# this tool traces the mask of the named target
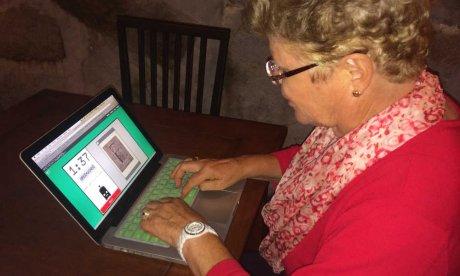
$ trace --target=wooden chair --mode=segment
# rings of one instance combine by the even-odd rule
[[[173,22],[126,16],[119,16],[117,20],[118,37],[123,99],[128,102],[134,102],[137,97],[139,103],[190,112],[202,113],[220,116],[220,110],[230,30],[225,28]],[[211,42],[218,46],[213,56],[207,54]],[[194,49],[199,40],[199,53]],[[132,89],[137,85],[139,89]]]

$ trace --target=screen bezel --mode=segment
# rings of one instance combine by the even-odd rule
[[[160,161],[163,155],[159,147],[155,144],[122,102],[113,87],[108,87],[64,120],[51,130],[21,152],[19,157],[22,161],[40,181],[45,187],[94,241],[99,244],[106,231],[112,226],[116,226],[121,220],[150,179],[160,166]],[[113,208],[95,230],[49,178],[45,173],[31,158],[69,128],[76,123],[101,103],[111,96],[114,96],[118,103],[126,112],[136,126],[155,150],[155,154],[146,165],[142,171],[118,200]]]

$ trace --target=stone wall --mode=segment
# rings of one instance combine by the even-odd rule
[[[44,88],[58,89],[76,93],[93,95],[109,84],[121,89],[115,23],[116,14],[122,14],[227,27],[232,29],[227,65],[222,110],[222,115],[239,118],[286,125],[290,128],[285,145],[301,142],[312,128],[297,124],[292,112],[281,96],[278,89],[267,80],[264,69],[265,59],[269,52],[265,41],[246,30],[242,25],[241,20],[243,7],[246,0],[195,0],[191,1],[175,0],[115,0],[111,1],[95,0],[4,0],[0,2],[0,36],[2,40],[0,47],[0,109],[5,109]],[[460,100],[460,89],[458,85],[460,78],[460,2],[456,0],[436,0],[433,9],[433,22],[437,32],[430,55],[429,64],[433,69],[439,72],[445,89]]]

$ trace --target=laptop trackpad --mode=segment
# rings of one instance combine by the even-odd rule
[[[225,224],[231,219],[235,207],[239,199],[239,193],[224,191],[200,191],[196,200],[193,206],[195,210],[206,218],[208,222],[220,223]]]

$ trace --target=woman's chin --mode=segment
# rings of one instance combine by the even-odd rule
[[[309,118],[305,116],[303,116],[297,112],[295,112],[295,116],[296,120],[299,124],[306,125],[312,125],[313,123],[313,121]]]

